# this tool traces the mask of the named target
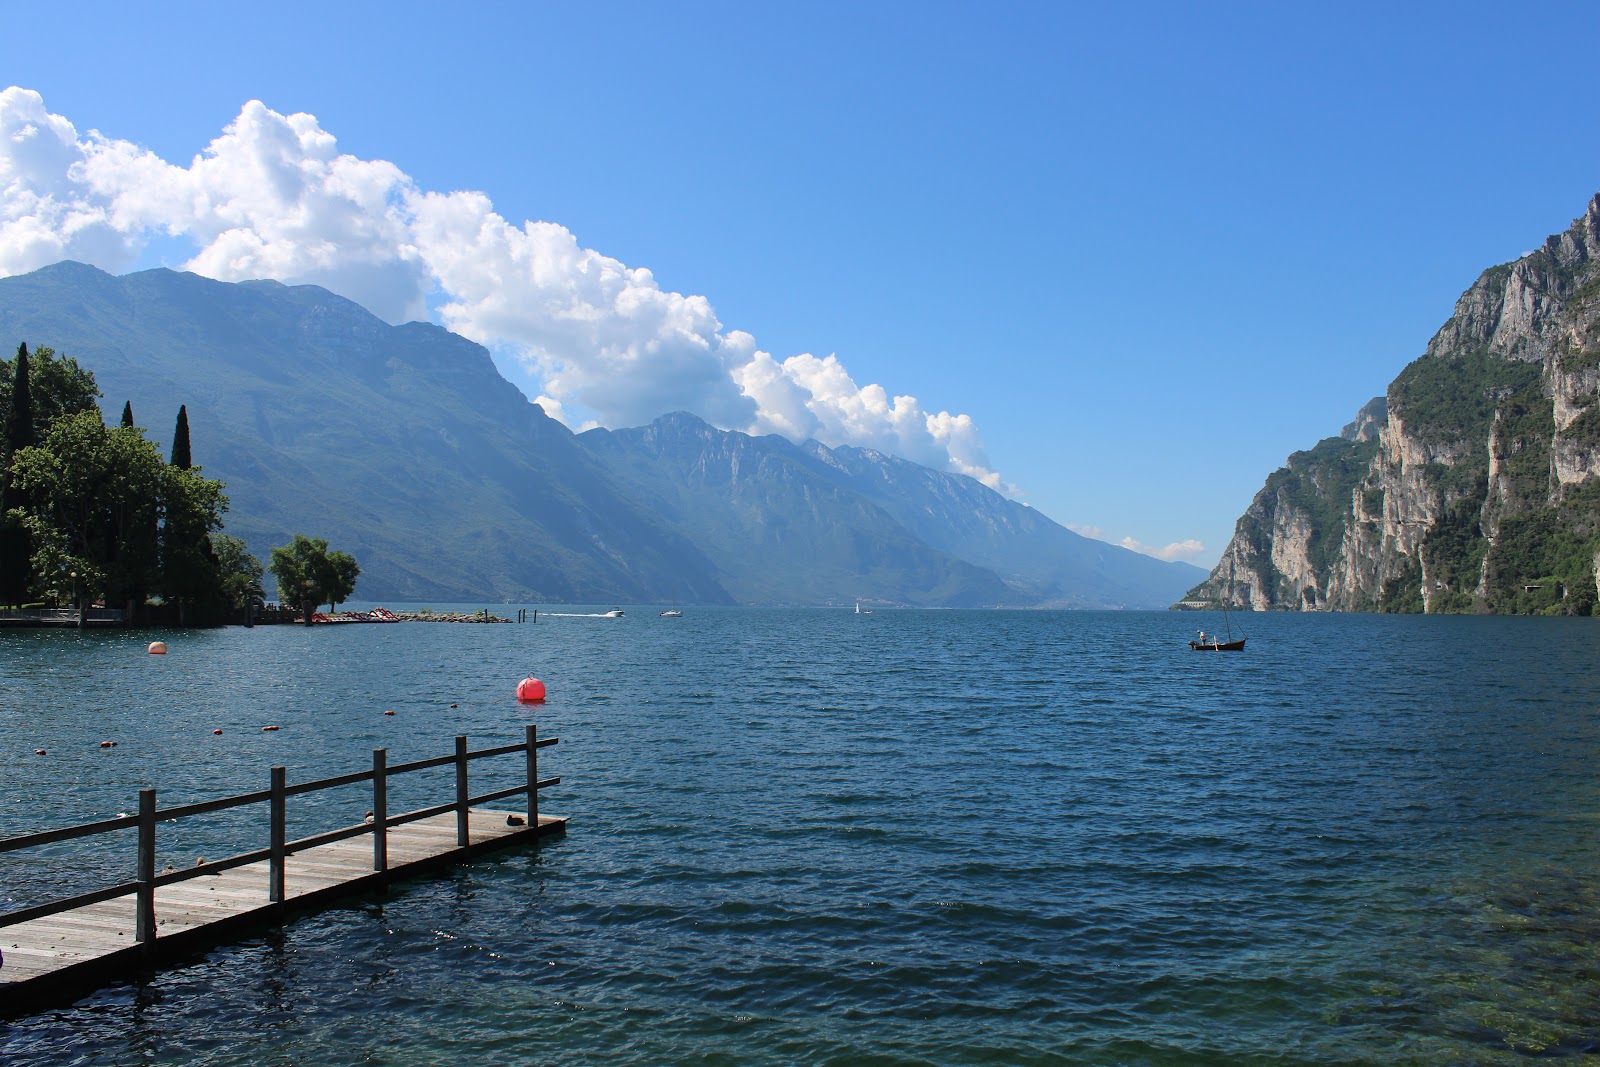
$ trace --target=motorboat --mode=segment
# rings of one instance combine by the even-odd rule
[[[671,609],[660,612],[660,617],[667,618],[680,618],[683,614],[681,610],[675,609]]]

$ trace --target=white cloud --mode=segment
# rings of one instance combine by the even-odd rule
[[[1204,554],[1206,550],[1205,545],[1200,540],[1190,539],[1158,547],[1146,545],[1131,537],[1125,537],[1116,543],[1133,551],[1167,561],[1194,559]]]
[[[556,417],[582,424],[633,425],[672,410],[689,410],[724,428],[870,447],[971,476],[1015,496],[988,463],[977,427],[968,415],[925,411],[915,396],[891,394],[879,384],[858,385],[835,355],[773,358],[746,332],[725,329],[707,298],[662,290],[651,273],[584,247],[557,223],[506,221],[483,193],[423,191],[394,164],[339,153],[336,140],[310,114],[281,115],[255,100],[186,167],[168,162],[140,146],[92,132],[81,138],[71,121],[49,113],[38,93],[14,87],[0,93],[0,274],[22,273],[70,257],[113,271],[128,270],[149,238],[162,233],[194,242],[196,253],[183,267],[222,280],[264,278],[318,284],[356,301],[390,322],[425,317],[428,297],[438,293],[438,316],[450,329],[515,356],[541,386],[538,400]]]
[[[0,92],[0,272],[6,275],[30,271],[64,259],[77,259],[103,266],[109,270],[127,269],[137,257],[138,238],[115,224],[104,198],[94,196],[72,173],[84,156],[75,128],[67,119],[48,113],[38,92],[12,87]]]
[[[1206,553],[1205,545],[1197,539],[1189,539],[1162,546],[1147,545],[1130,536],[1113,541],[1100,526],[1090,524],[1066,523],[1068,529],[1085,537],[1118,545],[1129,550],[1167,561],[1196,559]]]

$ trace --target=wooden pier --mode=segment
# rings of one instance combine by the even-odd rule
[[[558,743],[556,738],[540,739],[531,724],[522,743],[469,752],[466,737],[457,737],[454,754],[390,766],[384,749],[373,750],[373,769],[289,786],[283,767],[273,767],[268,790],[161,809],[154,789],[140,790],[139,814],[0,840],[1,853],[131,828],[138,829],[136,880],[0,915],[0,1015],[15,1014],[65,1000],[105,983],[132,978],[235,935],[403,878],[465,861],[486,852],[524,844],[565,831],[566,817],[540,814],[539,789],[559,784],[560,778],[538,779],[538,749]],[[157,825],[249,804],[266,804],[270,812],[267,847],[186,869],[155,872]],[[294,841],[286,841],[287,801],[293,796],[371,781],[373,813],[365,822]],[[388,813],[387,786],[393,776],[449,765],[455,768],[455,797],[447,803],[400,814]],[[526,779],[516,786],[471,797],[467,767],[474,760],[523,754]],[[526,809],[512,812],[483,807],[514,796],[526,796]]]

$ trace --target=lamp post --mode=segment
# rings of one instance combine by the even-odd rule
[[[72,581],[72,593],[73,601],[78,609],[78,620],[77,624],[80,629],[84,628],[84,609],[82,604],[78,597],[77,575],[75,569],[68,573]]]

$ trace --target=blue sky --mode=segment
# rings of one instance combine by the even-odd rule
[[[473,5],[456,14],[429,4],[285,4],[244,12],[169,4],[156,16],[113,5],[34,6],[0,38],[0,83],[38,91],[48,112],[184,168],[255,99],[279,117],[305,111],[353,158],[389,161],[420,191],[480,190],[507,223],[555,222],[582,248],[650,273],[662,293],[704,297],[714,314],[721,360],[749,357],[728,332],[743,331],[778,363],[802,353],[835,357],[852,383],[916,397],[921,412],[971,416],[963,456],[1057,520],[1154,547],[1200,541],[1190,559],[1209,566],[1264,477],[1292,452],[1334,432],[1421,350],[1475,276],[1564,228],[1600,187],[1600,145],[1590,115],[1592,6],[1547,4],[1528,14],[1495,5],[1307,8],[1301,5],[804,5]],[[569,422],[694,404],[697,363],[666,361],[611,410],[594,399],[629,389],[598,370],[561,373]],[[196,251],[193,236],[163,237],[154,227],[129,265],[180,264]],[[516,336],[518,307],[459,313],[487,339]],[[547,390],[539,372],[496,343],[497,361],[532,396]],[[881,444],[873,429],[839,421],[834,436]],[[728,395],[698,412],[732,425]],[[662,315],[698,313],[680,301]]]

